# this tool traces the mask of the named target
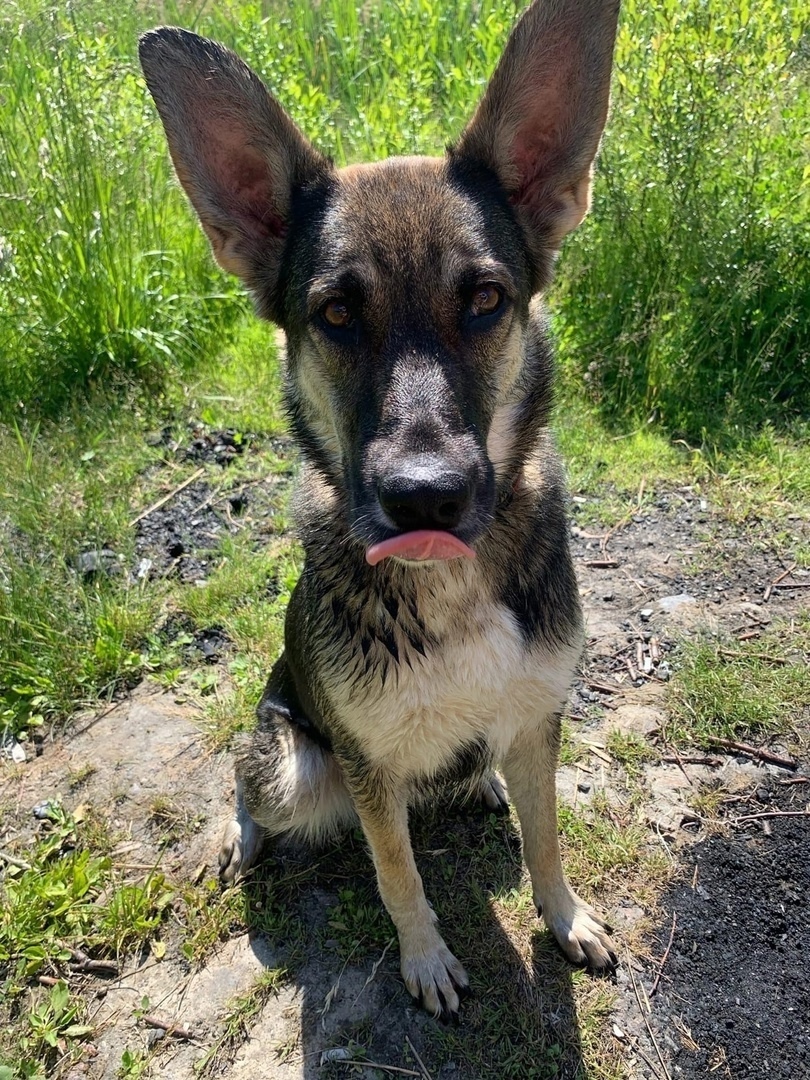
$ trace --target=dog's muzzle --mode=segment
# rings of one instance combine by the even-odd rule
[[[367,549],[366,558],[372,566],[391,555],[410,561],[428,561],[475,556],[473,549],[451,531],[462,524],[474,501],[475,485],[472,477],[453,467],[437,455],[419,454],[400,460],[395,469],[385,473],[377,483],[377,498],[387,520],[399,531],[398,535],[372,545]]]

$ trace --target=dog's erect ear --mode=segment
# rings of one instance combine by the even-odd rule
[[[140,58],[148,86],[162,119],[177,175],[198,214],[220,266],[242,278],[250,288],[260,289],[274,286],[290,212],[291,193],[295,187],[327,172],[332,166],[311,145],[257,77],[236,55],[213,41],[174,27],[162,27],[142,35],[139,45]]]
[[[581,222],[589,207],[592,167],[607,116],[612,55],[620,0],[535,0],[515,26],[500,62],[473,117],[452,153],[478,161],[495,171],[525,225],[531,245],[537,251],[558,248],[564,236]]]

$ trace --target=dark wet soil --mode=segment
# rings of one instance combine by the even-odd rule
[[[276,531],[276,518],[284,503],[290,480],[289,470],[278,474],[269,473],[259,484],[251,481],[226,487],[213,486],[202,477],[175,495],[165,504],[147,514],[136,526],[135,559],[131,574],[136,578],[173,577],[184,583],[204,583],[219,559],[218,550],[224,537],[237,534],[249,526],[259,537]],[[224,469],[242,455],[258,448],[260,441],[257,435],[239,433],[231,429],[212,430],[200,425],[191,425],[187,437],[181,441],[173,439],[169,429],[154,437],[173,460],[218,465]],[[289,453],[288,439],[268,440],[272,450]]]
[[[661,1043],[670,1047],[672,1075],[687,1078],[713,1075],[741,1080],[797,1080],[810,1076],[810,982],[808,978],[808,915],[810,911],[810,816],[761,818],[732,827],[730,836],[714,836],[683,851],[684,879],[662,900],[667,919],[652,951],[663,956],[675,914],[675,932],[651,1018]],[[810,783],[772,783],[741,809],[735,807],[735,815],[805,811],[810,800]]]

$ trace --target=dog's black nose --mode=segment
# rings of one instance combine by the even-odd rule
[[[436,530],[450,530],[458,526],[472,499],[472,484],[467,476],[432,457],[422,455],[401,463],[396,470],[382,478],[378,484],[378,496],[381,507],[396,527],[404,531],[427,529]]]

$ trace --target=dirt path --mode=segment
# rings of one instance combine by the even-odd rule
[[[784,589],[766,605],[764,591],[784,568],[776,555],[760,552],[689,489],[664,494],[605,541],[586,527],[573,526],[573,540],[590,640],[587,664],[570,704],[572,739],[581,756],[560,771],[560,796],[572,806],[603,798],[644,829],[644,844],[671,864],[673,883],[655,905],[622,897],[610,913],[623,944],[623,962],[608,997],[615,997],[603,1036],[630,1076],[667,1080],[674,1076],[797,1077],[806,1073],[810,1034],[801,913],[808,903],[808,818],[754,819],[743,829],[705,839],[691,805],[702,783],[733,793],[755,793],[750,812],[806,807],[810,785],[779,786],[788,774],[774,767],[720,754],[717,765],[645,763],[631,799],[625,776],[606,749],[608,731],[652,734],[665,723],[665,689],[681,640],[694,632],[756,628],[797,611],[801,596]],[[496,905],[483,903],[477,929],[487,954],[473,958],[485,999],[470,1005],[455,1041],[437,1037],[434,1022],[412,1009],[398,978],[396,948],[377,912],[370,867],[358,841],[352,840],[347,861],[323,855],[314,866],[302,852],[270,856],[259,881],[235,896],[250,931],[231,934],[197,966],[182,955],[182,911],[166,925],[166,955],[133,959],[121,979],[104,984],[93,1007],[97,1050],[71,1078],[117,1078],[125,1049],[154,1046],[153,1075],[179,1080],[207,1074],[238,1080],[348,1075],[348,1067],[334,1061],[356,1055],[410,1072],[384,1073],[367,1066],[360,1076],[411,1075],[474,1080],[499,1073],[471,1063],[460,1050],[466,1033],[487,1046],[487,993],[513,985],[537,1002],[537,1039],[557,1024],[564,1049],[556,1076],[585,1076],[572,976],[541,937],[520,948]],[[30,807],[57,796],[72,810],[89,805],[122,838],[111,855],[132,867],[158,866],[171,880],[203,886],[213,880],[220,832],[231,810],[232,772],[229,757],[209,754],[196,710],[145,683],[119,704],[21,767],[5,767],[3,801],[13,800],[22,827],[31,829]],[[443,922],[453,943],[453,907],[470,887],[505,891],[522,883],[514,826],[453,819],[473,853],[451,866],[441,826],[417,826],[417,852],[443,903]],[[286,911],[274,910],[274,932],[262,933],[270,916],[262,905],[274,873],[286,878]],[[361,959],[345,946],[343,908],[368,922]],[[141,1021],[146,996],[149,1013],[178,1022],[193,1039],[162,1038]],[[676,913],[676,928],[657,994],[648,1002]],[[511,856],[494,871],[486,849],[494,841]],[[554,1075],[530,1069],[532,1045],[525,1046],[525,1065],[507,1075]],[[254,1008],[235,1009],[255,994]],[[287,971],[268,982],[267,971]],[[219,902],[212,883],[209,904]]]

